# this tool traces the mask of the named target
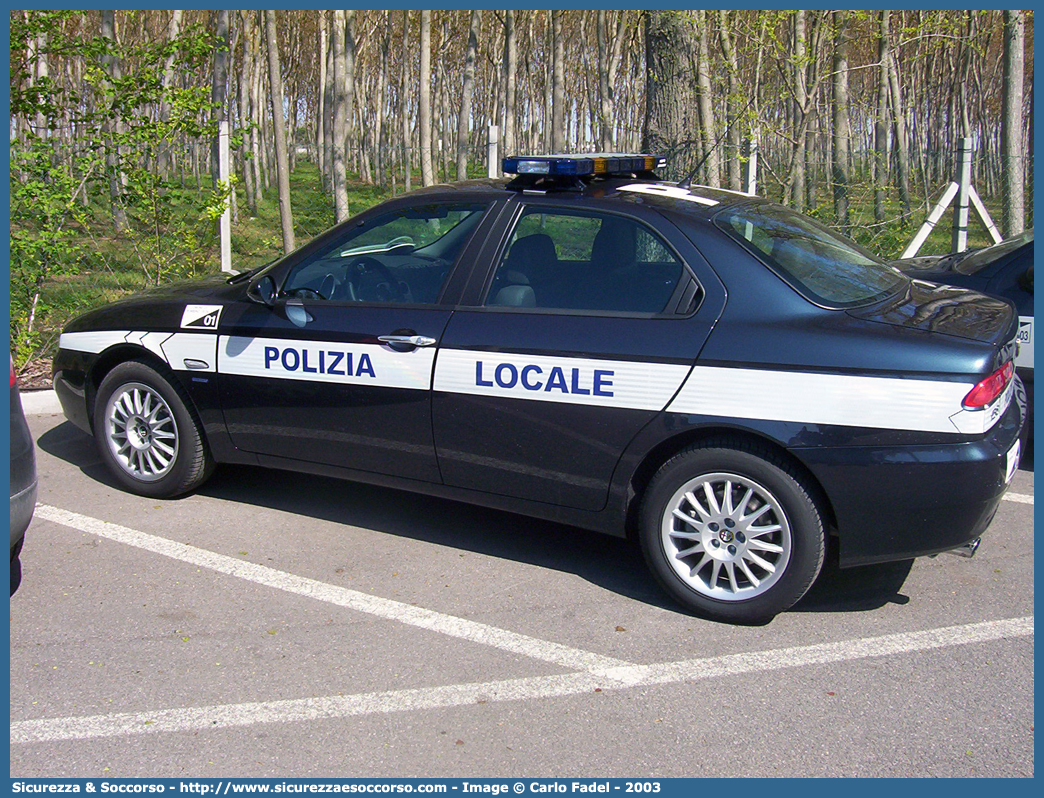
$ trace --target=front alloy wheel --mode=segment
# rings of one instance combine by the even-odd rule
[[[94,406],[94,431],[99,452],[118,482],[129,491],[155,498],[169,498],[183,494],[199,486],[212,472],[214,463],[197,416],[186,393],[169,371],[160,365],[131,360],[119,364],[106,374],[99,385]]]
[[[122,385],[109,397],[105,407],[105,436],[114,461],[132,478],[145,482],[157,481],[169,473],[175,462],[178,452],[178,428],[172,411],[162,397],[147,385],[135,382]]]

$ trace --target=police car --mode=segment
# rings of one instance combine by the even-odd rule
[[[95,436],[102,457],[125,488],[150,497],[175,497],[203,484],[217,463],[253,464],[395,486],[638,539],[653,574],[676,601],[706,618],[762,623],[800,599],[822,568],[827,535],[836,535],[842,567],[972,548],[991,520],[1018,464],[1026,403],[1013,368],[1019,320],[1008,302],[910,279],[833,231],[798,213],[751,195],[659,181],[663,159],[643,154],[506,158],[510,180],[476,180],[414,191],[352,218],[270,265],[245,273],[156,290],[86,313],[64,329],[54,367],[54,383],[69,421]]]

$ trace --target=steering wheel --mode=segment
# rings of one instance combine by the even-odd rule
[[[326,300],[330,298],[324,295],[321,291],[310,287],[304,286],[294,289],[290,292],[294,297],[324,300]]]
[[[384,302],[402,301],[406,298],[404,288],[385,265],[375,258],[370,256],[362,256],[350,263],[347,269],[347,281],[349,291],[356,301],[366,301],[370,300]],[[371,288],[375,296],[363,296],[364,279],[368,275],[374,276],[366,286],[367,294]]]

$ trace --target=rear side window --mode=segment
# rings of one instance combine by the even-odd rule
[[[902,273],[838,233],[805,216],[778,205],[759,204],[726,209],[715,218],[715,223],[755,252],[786,280],[813,301],[826,306],[839,308],[865,305],[895,293],[909,281]]]
[[[523,213],[512,234],[496,271],[486,305],[556,310],[601,311],[655,315],[664,311],[684,272],[681,261],[656,233],[639,222],[614,215],[531,207]]]

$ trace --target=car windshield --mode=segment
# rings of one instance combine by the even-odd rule
[[[901,272],[838,233],[803,215],[779,205],[760,203],[727,208],[714,219],[718,226],[738,239],[757,254],[784,279],[812,301],[830,307],[841,308],[865,305],[895,293],[909,281]]]
[[[1033,243],[1034,233],[1032,229],[1021,234],[1005,240],[993,246],[982,249],[972,253],[959,261],[954,270],[960,274],[969,275],[974,274],[1025,245]]]

